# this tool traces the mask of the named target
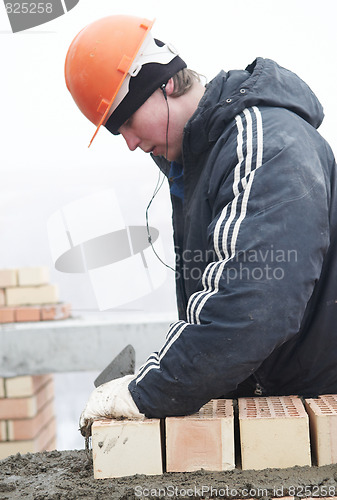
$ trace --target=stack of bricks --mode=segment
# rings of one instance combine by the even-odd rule
[[[238,399],[237,413],[233,412],[233,400],[212,400],[199,410],[196,414],[184,417],[169,417],[161,421],[156,419],[145,419],[138,421],[123,420],[119,421],[105,419],[94,422],[92,429],[92,444],[95,479],[128,476],[135,474],[160,474],[164,472],[188,472],[200,469],[218,471],[230,470],[236,468],[258,470],[269,468],[281,468],[312,465],[311,450],[314,465],[323,465],[337,463],[337,395],[328,395],[313,399],[307,399],[303,402],[299,396],[243,398]]]
[[[0,378],[0,459],[18,453],[36,452],[46,450],[51,450],[56,448],[56,425],[54,413],[54,394],[53,379],[52,375],[38,375],[36,376],[24,376],[9,378]]]
[[[70,317],[70,304],[59,303],[59,295],[57,285],[49,284],[49,268],[43,266],[39,267],[27,267],[15,269],[0,269],[0,323],[53,320],[64,319]]]

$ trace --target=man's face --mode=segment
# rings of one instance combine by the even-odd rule
[[[130,150],[133,151],[138,147],[147,153],[151,152],[156,156],[166,156],[169,161],[177,160],[181,157],[182,140],[184,124],[179,119],[179,109],[176,105],[176,99],[167,95],[169,110],[169,118],[168,141],[167,139],[168,107],[162,92],[159,88],[145,102],[120,128],[119,131],[125,140]]]

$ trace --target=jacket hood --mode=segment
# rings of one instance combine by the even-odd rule
[[[308,122],[315,128],[319,127],[324,117],[323,109],[319,101],[307,84],[294,73],[280,66],[274,60],[258,58],[244,70],[236,70],[227,72],[221,71],[206,87],[206,91],[200,102],[197,110],[186,126],[187,137],[191,139],[189,146],[196,152],[202,151],[206,145],[202,138],[206,139],[206,143],[215,141],[222,132],[226,124],[247,107],[258,106],[278,107],[285,108],[295,113]]]

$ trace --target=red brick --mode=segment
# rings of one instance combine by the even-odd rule
[[[15,309],[12,307],[3,307],[1,308],[0,309],[0,323],[11,323],[15,321]]]
[[[235,469],[234,438],[234,427],[233,404],[232,400],[228,400],[220,399],[211,401],[204,406],[195,414],[184,417],[169,417],[165,419],[166,431],[166,448],[167,472],[191,472],[201,469],[218,471]]]
[[[30,398],[10,399],[4,399],[0,401],[0,419],[21,418],[26,418],[34,416],[37,412],[36,404],[36,400],[35,396]]]
[[[15,321],[20,322],[40,321],[41,317],[41,308],[37,306],[26,306],[24,307],[17,307],[15,310]]]
[[[65,319],[70,317],[71,311],[71,306],[70,304],[60,303],[61,304],[50,305],[46,305],[41,307],[41,320],[60,320]]]
[[[34,439],[40,433],[41,429],[45,427],[48,423],[54,416],[54,401],[51,401],[44,406],[37,414],[36,416],[32,418],[12,420],[8,420],[7,423],[8,434],[7,439],[11,441],[26,440]]]

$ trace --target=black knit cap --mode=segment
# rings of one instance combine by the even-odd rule
[[[161,85],[166,84],[169,79],[179,71],[187,66],[186,64],[178,55],[167,64],[153,63],[148,63],[143,65],[137,76],[130,78],[129,87],[129,91],[125,97],[111,115],[104,126],[114,135],[118,135],[120,126],[128,120],[132,115]],[[164,43],[156,39],[154,39],[158,46],[163,46]]]

